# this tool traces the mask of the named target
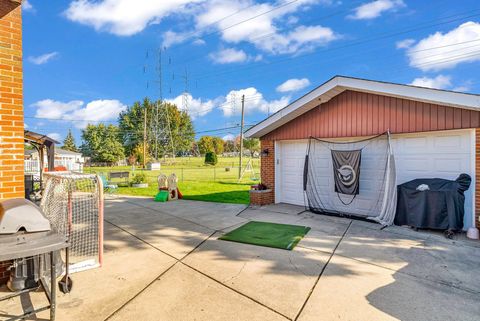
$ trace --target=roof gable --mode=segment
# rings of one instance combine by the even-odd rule
[[[383,82],[340,76],[336,76],[295,101],[245,132],[246,137],[261,137],[280,127],[285,124],[316,107],[329,101],[334,97],[347,90],[369,93],[398,98],[406,99],[452,107],[480,111],[480,96],[471,94],[406,85]]]

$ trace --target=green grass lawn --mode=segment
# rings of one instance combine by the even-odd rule
[[[132,169],[132,166],[112,167],[87,167],[83,170],[88,173],[102,173],[106,175],[112,171],[130,171],[130,180],[136,172],[144,172],[147,176],[147,180],[149,184],[149,188],[119,187],[117,193],[122,195],[145,196],[154,197],[157,192],[157,178],[159,174],[167,174],[175,173],[179,179],[179,188],[185,199],[226,203],[249,204],[249,190],[251,185],[260,183],[258,179],[254,179],[252,173],[245,173],[244,178],[238,183],[238,169],[239,163],[238,158],[219,157],[218,162],[216,166],[203,165],[204,159],[199,157],[192,157],[190,158],[176,158],[175,162],[170,162],[163,164],[160,171],[144,171],[139,168]],[[252,164],[257,178],[259,177],[259,159],[252,159]],[[248,162],[248,158],[243,162],[244,166]]]
[[[205,201],[225,203],[248,204],[249,202],[249,190],[251,184],[245,183],[236,183],[216,181],[216,182],[187,181],[187,182],[179,183],[179,187],[184,199]],[[153,198],[157,192],[157,186],[150,184],[151,185],[147,188],[119,187],[118,194],[140,196],[148,196]]]

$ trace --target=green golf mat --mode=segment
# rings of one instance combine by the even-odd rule
[[[311,227],[294,225],[280,224],[264,222],[251,221],[236,229],[223,235],[218,239],[229,241],[283,249],[292,250],[303,237],[307,234]]]

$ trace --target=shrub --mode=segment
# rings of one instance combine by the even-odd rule
[[[147,182],[147,178],[145,173],[139,173],[135,174],[131,181],[133,185],[134,184],[140,184],[145,183]]]
[[[207,152],[205,155],[205,164],[212,165],[216,165],[218,161],[217,159],[217,155],[213,152]]]

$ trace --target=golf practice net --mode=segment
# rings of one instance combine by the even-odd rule
[[[355,141],[329,141],[310,137],[305,161],[303,187],[305,198],[305,206],[312,212],[322,214],[330,214],[363,218],[375,221],[383,225],[393,225],[396,207],[396,178],[395,163],[390,141],[390,134],[388,133],[366,139]]]

